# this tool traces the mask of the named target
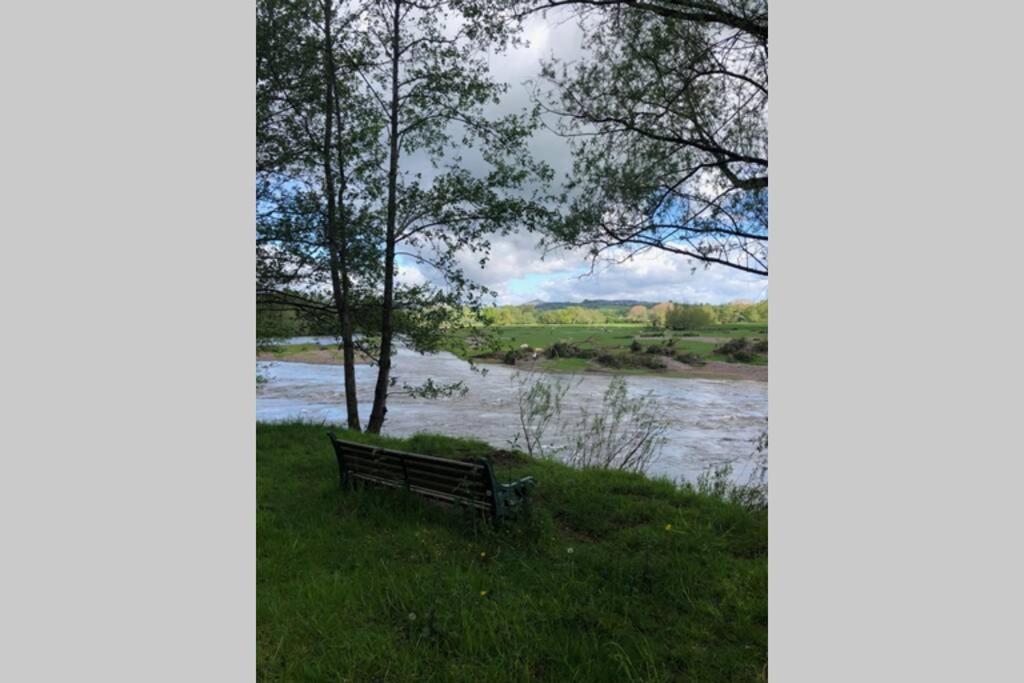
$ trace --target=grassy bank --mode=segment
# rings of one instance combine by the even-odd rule
[[[263,681],[763,681],[767,648],[767,515],[676,488],[670,483],[617,472],[577,471],[556,463],[500,457],[500,477],[534,476],[538,479],[531,516],[497,531],[451,510],[390,490],[338,491],[335,462],[323,427],[304,425],[257,425],[258,672]],[[343,438],[381,443],[406,450],[451,457],[484,457],[494,450],[481,442],[425,436],[394,440],[347,434]]]
[[[766,347],[749,346],[753,351],[740,357],[720,350],[723,344],[745,338],[750,345],[767,341],[767,324],[737,323],[685,331],[659,329],[644,325],[533,325],[493,326],[485,329],[467,329],[462,334],[462,344],[454,345],[449,349],[462,358],[487,363],[526,364],[532,369],[559,372],[595,372],[621,374],[766,379],[765,367],[768,362]],[[553,357],[542,351],[533,359],[532,349],[549,350],[560,343],[569,353]],[[603,363],[602,356],[613,360]]]

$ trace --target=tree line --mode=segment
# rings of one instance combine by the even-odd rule
[[[746,322],[751,323],[767,323],[768,301],[764,300],[756,303],[739,301],[716,305],[702,304],[680,304],[664,302],[651,306],[637,305],[626,307],[585,308],[578,305],[541,311],[531,304],[488,308],[483,311],[483,317],[488,323],[498,326],[527,325],[595,325],[620,323],[634,323],[678,329],[693,329],[714,325]]]

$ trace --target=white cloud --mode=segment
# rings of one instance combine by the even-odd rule
[[[652,250],[636,256],[631,260],[618,264],[599,264],[591,275],[570,275],[549,279],[537,285],[538,298],[551,301],[594,299],[634,299],[648,301],[661,301],[719,303],[740,299],[758,300],[767,296],[767,279],[717,265],[706,268],[701,264],[695,264],[685,257],[661,251]]]

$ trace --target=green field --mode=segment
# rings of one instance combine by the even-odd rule
[[[504,682],[509,681],[766,681],[767,641],[767,514],[636,475],[598,470],[583,471],[519,456],[497,468],[501,477],[535,476],[537,481],[531,515],[497,531],[462,514],[392,490],[338,491],[336,464],[323,426],[257,425],[257,667],[260,681]],[[425,436],[393,440],[343,433],[346,438],[448,457],[484,457],[493,450],[481,442]]]
[[[663,345],[668,339],[672,339],[674,353],[692,353],[706,360],[733,362],[731,358],[714,352],[721,342],[690,339],[695,336],[725,340],[745,337],[751,340],[767,339],[767,324],[755,323],[736,323],[725,325],[718,325],[685,332],[653,328],[646,325],[611,324],[607,325],[529,325],[476,328],[463,331],[462,338],[467,344],[462,347],[451,347],[452,351],[461,357],[484,361],[499,360],[504,351],[517,349],[525,344],[531,348],[547,349],[558,342],[573,343],[581,348],[618,353],[629,353],[632,341],[637,340],[645,350],[652,345]],[[543,358],[538,365],[542,370],[575,371],[595,368],[594,362],[579,358]],[[484,339],[487,334],[493,335],[497,342],[497,348],[473,343]],[[767,355],[758,355],[746,362],[757,365],[767,365]],[[634,372],[640,374],[657,374],[656,370],[633,368]]]

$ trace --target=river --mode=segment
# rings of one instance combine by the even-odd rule
[[[668,426],[666,444],[648,473],[692,480],[711,467],[732,461],[735,481],[745,481],[751,469],[754,442],[764,427],[767,414],[767,382],[631,376],[627,378],[630,395],[649,393],[657,400]],[[399,384],[420,385],[429,378],[439,383],[463,381],[469,389],[465,396],[442,399],[426,399],[397,395],[390,398],[383,434],[404,437],[422,431],[481,439],[497,447],[507,447],[518,431],[518,409],[515,396],[514,367],[487,364],[485,373],[473,372],[467,363],[448,353],[420,354],[401,348],[393,360],[393,372]],[[332,365],[257,361],[257,372],[269,380],[257,388],[256,420],[269,422],[298,419],[318,423],[345,424],[342,367]],[[563,414],[571,418],[584,404],[593,411],[612,377],[589,373],[577,378],[579,385],[565,398]],[[361,415],[364,425],[370,410],[376,368],[366,365],[355,366]],[[554,442],[565,435],[565,430],[551,430]],[[316,338],[296,338],[289,343],[310,343]]]

